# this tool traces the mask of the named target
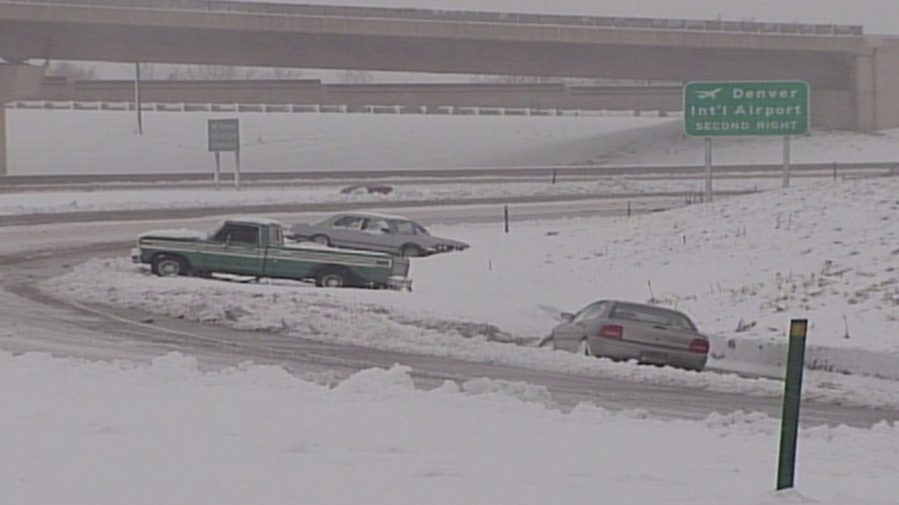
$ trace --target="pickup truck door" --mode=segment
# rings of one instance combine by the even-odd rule
[[[259,225],[239,223],[226,223],[207,243],[203,256],[203,271],[258,276],[262,275],[265,250],[261,243],[261,231]]]

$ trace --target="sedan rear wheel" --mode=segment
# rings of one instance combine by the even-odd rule
[[[311,237],[311,241],[322,245],[328,246],[330,245],[330,241],[328,237],[323,235],[316,235]]]

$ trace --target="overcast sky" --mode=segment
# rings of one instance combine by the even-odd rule
[[[528,12],[648,17],[672,17],[677,18],[745,20],[848,24],[864,24],[866,33],[899,33],[899,0],[656,0],[632,0],[628,1],[612,0],[265,0],[271,2],[342,5],[363,5],[393,7],[516,12]]]

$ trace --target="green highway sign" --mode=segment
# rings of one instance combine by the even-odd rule
[[[210,152],[233,151],[235,152],[240,151],[239,124],[239,119],[208,119],[208,149]]]
[[[689,82],[684,89],[684,130],[686,135],[697,137],[736,136],[786,136],[807,134],[809,127],[809,84],[804,81],[752,81],[744,82]]]

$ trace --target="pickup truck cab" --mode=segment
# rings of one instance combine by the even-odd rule
[[[302,280],[314,280],[317,286],[339,287],[346,286],[403,289],[411,289],[411,281],[407,278],[410,262],[405,258],[399,258],[380,253],[337,249],[316,244],[285,245],[282,224],[274,220],[258,218],[237,218],[226,220],[210,237],[203,233],[186,230],[164,230],[145,233],[138,238],[137,248],[132,251],[132,260],[136,263],[149,264],[153,273],[162,276],[194,275],[207,276],[213,273],[235,274],[244,276]]]

